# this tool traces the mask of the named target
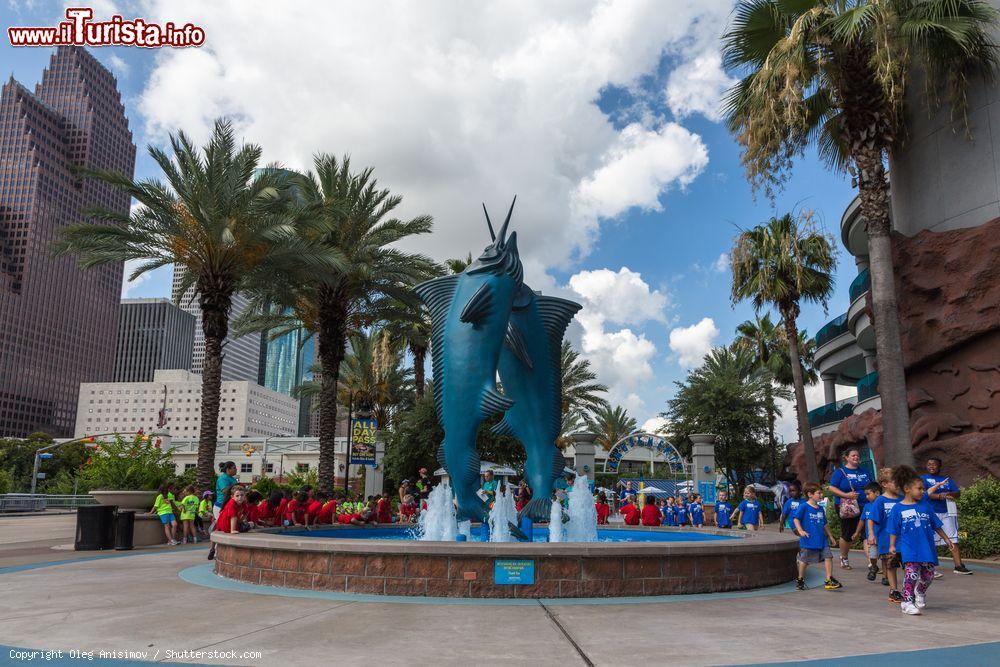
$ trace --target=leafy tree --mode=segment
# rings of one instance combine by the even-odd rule
[[[599,395],[607,392],[607,386],[596,381],[597,377],[591,368],[590,360],[580,358],[580,353],[573,349],[570,343],[564,340],[561,349],[562,401],[563,414],[575,411],[583,415],[610,407],[605,398]]]
[[[758,313],[753,320],[747,320],[737,326],[737,336],[734,342],[734,346],[751,355],[754,361],[770,378],[765,387],[765,404],[768,421],[768,446],[771,452],[772,461],[777,458],[777,442],[775,434],[775,423],[778,411],[774,396],[772,383],[776,376],[775,367],[779,364],[776,360],[783,357],[787,359],[787,347],[781,350],[776,328],[768,312],[761,317]]]
[[[382,465],[385,476],[396,483],[407,478],[412,478],[422,466],[434,472],[439,465],[436,459],[437,450],[444,438],[444,432],[438,420],[432,393],[428,391],[421,399],[417,400],[412,409],[402,412],[395,421],[393,427],[386,435],[386,450]]]
[[[767,389],[771,384],[771,375],[758,364],[753,354],[740,346],[714,348],[706,357],[702,365],[689,373],[683,382],[675,382],[677,389],[675,396],[669,400],[667,410],[660,415],[669,421],[666,430],[673,443],[687,443],[691,433],[713,433],[720,436],[720,444],[716,444],[716,456],[719,467],[724,470],[729,482],[737,488],[750,481],[752,471],[766,461],[767,452]]]
[[[201,399],[201,421],[198,456],[198,483],[206,488],[213,485],[221,383],[222,346],[228,334],[233,295],[279,278],[292,281],[307,274],[326,275],[337,265],[334,258],[303,241],[286,219],[272,212],[283,182],[280,171],[258,169],[262,148],[253,144],[238,146],[230,122],[219,119],[209,141],[200,152],[183,132],[170,136],[173,158],[151,144],[147,152],[166,177],[166,184],[154,179],[136,181],[115,172],[91,171],[83,173],[109,183],[139,203],[129,214],[97,207],[87,210],[88,217],[101,224],[79,223],[67,226],[53,247],[56,254],[75,254],[82,268],[135,260],[143,262],[131,273],[130,280],[147,272],[171,264],[181,273],[180,292],[194,286],[201,310],[205,347]]]
[[[606,450],[610,450],[620,439],[637,430],[637,422],[635,418],[631,417],[623,407],[619,406],[612,408],[608,406],[600,406],[591,415],[586,416],[586,422],[589,430],[597,435],[595,442]]]
[[[821,303],[825,307],[833,288],[833,271],[836,265],[833,240],[816,229],[808,217],[798,220],[788,213],[739,234],[731,251],[732,273],[731,297],[734,304],[749,299],[758,313],[767,305],[773,305],[781,315],[785,330],[795,395],[799,438],[804,448],[809,480],[819,482],[819,477],[811,431],[808,422],[804,386],[804,379],[796,320],[799,314],[801,301]]]
[[[983,0],[857,0],[852,2],[824,0],[738,0],[731,26],[724,38],[724,64],[744,75],[727,97],[724,113],[743,150],[743,162],[751,183],[771,189],[786,179],[794,159],[813,141],[832,169],[849,171],[859,191],[860,207],[868,234],[875,332],[879,361],[879,389],[882,396],[886,459],[891,464],[913,463],[892,256],[889,188],[885,164],[906,139],[905,121],[907,110],[908,86],[913,69],[923,70],[925,101],[937,107],[939,95],[945,91],[954,117],[964,118],[970,82],[994,76],[998,63],[998,47],[992,35],[997,27],[997,11]],[[810,478],[815,475],[809,451]]]
[[[405,347],[409,352],[413,361],[413,380],[416,400],[422,398],[425,390],[425,367],[426,357],[430,347],[431,325],[429,314],[424,306],[418,305],[401,314],[387,323],[386,328],[391,340],[397,345]]]

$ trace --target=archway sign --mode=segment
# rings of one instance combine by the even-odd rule
[[[653,451],[663,456],[671,471],[681,473],[685,472],[685,461],[676,448],[663,437],[653,434],[642,432],[635,432],[624,437],[613,446],[605,460],[603,473],[617,473],[623,455],[632,449],[641,448]]]

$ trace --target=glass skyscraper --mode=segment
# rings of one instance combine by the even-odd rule
[[[268,340],[264,345],[264,363],[263,386],[274,391],[290,395],[293,389],[304,381],[312,379],[311,367],[315,357],[315,335],[305,339],[306,332],[300,330],[287,333],[273,340]],[[310,435],[310,422],[311,402],[308,398],[300,399],[300,408],[298,436]]]

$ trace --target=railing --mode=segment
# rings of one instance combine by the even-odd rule
[[[857,382],[857,399],[860,404],[860,402],[878,395],[878,372],[876,371],[866,375]]]
[[[825,324],[816,334],[815,339],[817,348],[821,347],[828,342],[848,331],[847,320],[846,313]]]
[[[823,425],[839,421],[853,414],[853,408],[857,399],[851,398],[829,403],[808,412],[808,421],[811,428],[816,428]]]
[[[871,289],[871,280],[869,268],[866,268],[853,280],[849,288],[849,296],[852,303]]]
[[[78,507],[98,504],[96,499],[89,495],[25,494],[0,494],[0,511],[4,512],[27,511],[39,511],[56,508],[73,509]]]

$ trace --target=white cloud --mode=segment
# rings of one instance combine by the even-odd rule
[[[726,91],[735,84],[736,80],[729,77],[722,67],[721,56],[718,51],[708,52],[680,65],[671,72],[665,93],[667,103],[676,117],[683,118],[698,112],[711,120],[716,121],[721,120],[721,103]]]
[[[729,0],[603,0],[592,4],[516,2],[512,5],[431,1],[420,3],[293,3],[275,11],[273,3],[151,0],[145,17],[157,21],[184,19],[206,29],[207,46],[196,49],[166,49],[159,52],[139,104],[148,134],[158,139],[180,127],[201,141],[217,115],[234,117],[241,134],[264,147],[265,157],[298,168],[308,167],[315,152],[351,153],[355,166],[375,165],[380,184],[405,197],[399,215],[433,214],[437,233],[409,245],[443,259],[482,249],[488,240],[478,203],[484,200],[498,218],[515,192],[519,197],[513,220],[530,280],[537,284],[549,267],[569,267],[573,259],[587,253],[599,229],[599,217],[615,217],[631,206],[659,210],[664,192],[689,184],[707,165],[707,150],[699,137],[675,122],[616,128],[594,102],[608,85],[637,88],[639,79],[656,71],[665,53],[685,61],[715,48],[731,7]]]
[[[141,275],[133,281],[129,281],[129,276],[137,267],[143,263],[143,260],[127,260],[124,265],[123,280],[121,290],[121,298],[128,298],[134,289],[143,283],[147,282],[150,278],[150,271]]]
[[[130,66],[126,61],[116,54],[113,54],[107,57],[107,62],[115,72],[117,74],[121,77],[127,77],[130,70]]]
[[[719,273],[723,273],[729,270],[730,266],[730,257],[728,253],[722,252],[713,264],[714,270]]]
[[[669,423],[667,419],[657,416],[655,416],[646,420],[641,426],[640,429],[645,432],[652,433],[656,433],[663,427]]]
[[[617,273],[609,269],[602,269],[578,272],[569,279],[569,287],[585,300],[588,308],[598,313],[606,320],[623,324],[633,324],[651,320],[666,321],[665,310],[670,301],[668,295],[656,290],[652,290],[639,274],[623,266]]]
[[[669,347],[678,357],[678,363],[685,368],[694,368],[700,366],[705,355],[712,349],[714,341],[720,333],[712,318],[706,317],[697,323],[688,327],[679,327],[672,329],[669,335]]]

